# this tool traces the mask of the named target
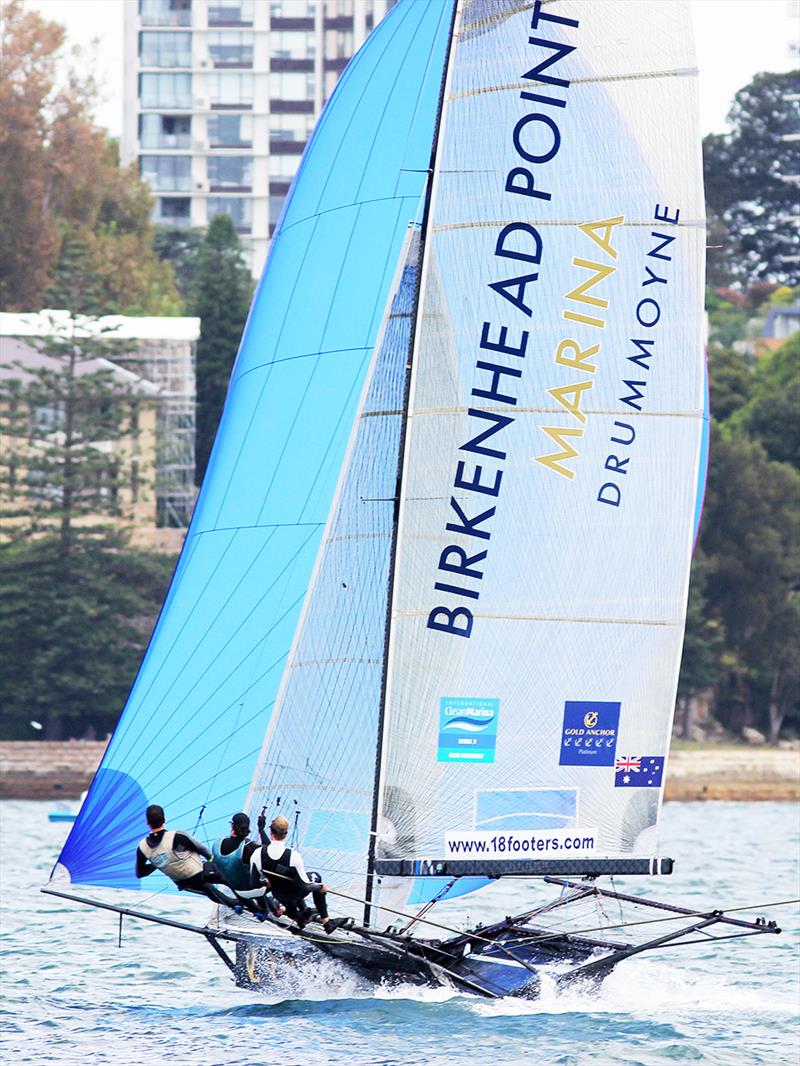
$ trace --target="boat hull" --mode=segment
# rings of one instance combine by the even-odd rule
[[[543,974],[583,963],[608,945],[564,936],[542,940],[545,930],[524,929],[526,939],[541,938],[530,944],[520,944],[521,929],[511,926],[500,931],[472,931],[450,941],[416,940],[357,929],[339,932],[330,938],[320,931],[292,931],[243,934],[236,944],[235,975],[238,986],[269,993],[285,986],[287,975],[312,972],[322,956],[335,960],[372,984],[390,987],[403,984],[450,988],[488,998],[512,997],[534,999],[540,994]]]

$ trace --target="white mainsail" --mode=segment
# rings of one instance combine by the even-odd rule
[[[704,410],[701,325],[705,231],[692,47],[686,3],[464,2],[452,46],[428,229],[407,423],[381,759],[379,824],[389,827],[377,854],[384,859],[622,857],[653,855],[683,635]],[[436,263],[436,298],[425,283]],[[442,336],[441,301],[446,305],[449,334]]]

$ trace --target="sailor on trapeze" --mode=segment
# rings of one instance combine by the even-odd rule
[[[204,894],[216,903],[229,907],[234,903],[232,899],[217,890],[212,883],[218,878],[204,860],[211,860],[211,854],[207,848],[187,833],[166,829],[164,809],[160,806],[153,804],[146,809],[146,820],[151,832],[139,843],[136,854],[136,877],[142,879],[158,869],[173,880],[179,889]]]
[[[316,917],[304,901],[306,896],[311,893],[321,925],[329,935],[338,928],[351,924],[351,918],[343,917],[333,919],[329,917],[325,896],[328,890],[316,872],[306,872],[302,858],[297,850],[286,846],[289,824],[285,817],[276,816],[269,826],[271,841],[254,852],[251,861],[258,871],[262,871],[270,883],[272,894],[301,929]],[[259,830],[263,832],[267,820],[261,815],[258,820]]]
[[[250,819],[246,813],[241,812],[234,815],[231,821],[231,835],[222,838],[214,844],[212,849],[214,864],[224,883],[234,891],[240,903],[262,920],[270,912],[279,917],[285,911],[273,898],[269,891],[269,886],[251,864],[251,858],[260,845],[248,839],[250,830]],[[269,843],[263,829],[260,834],[262,844]]]

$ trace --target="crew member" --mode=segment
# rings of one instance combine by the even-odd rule
[[[211,854],[207,848],[187,833],[166,829],[164,809],[160,806],[153,804],[146,809],[146,820],[151,832],[138,845],[136,856],[136,876],[142,879],[158,869],[174,881],[179,890],[185,890],[205,895],[214,902],[229,907],[234,903],[233,899],[223,894],[214,887],[215,874],[209,862]]]
[[[329,918],[325,896],[329,890],[316,872],[306,873],[302,858],[297,850],[286,846],[289,824],[286,818],[277,815],[270,824],[270,842],[254,852],[251,862],[263,871],[270,883],[272,894],[301,929],[314,917],[313,912],[306,906],[305,897],[312,894],[318,917],[325,930],[330,936],[336,929],[351,923],[349,918]],[[258,822],[263,840],[265,821],[262,815]]]
[[[262,920],[269,911],[277,915],[284,914],[283,908],[278,905],[269,892],[269,887],[251,864],[252,855],[260,846],[249,839],[250,819],[246,813],[241,812],[234,815],[231,821],[231,834],[216,842],[212,850],[214,865],[225,884],[233,890],[241,903]]]

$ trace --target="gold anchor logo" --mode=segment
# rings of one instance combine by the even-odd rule
[[[588,712],[584,717],[584,725],[590,729],[594,728],[597,724],[599,716],[597,712]]]

